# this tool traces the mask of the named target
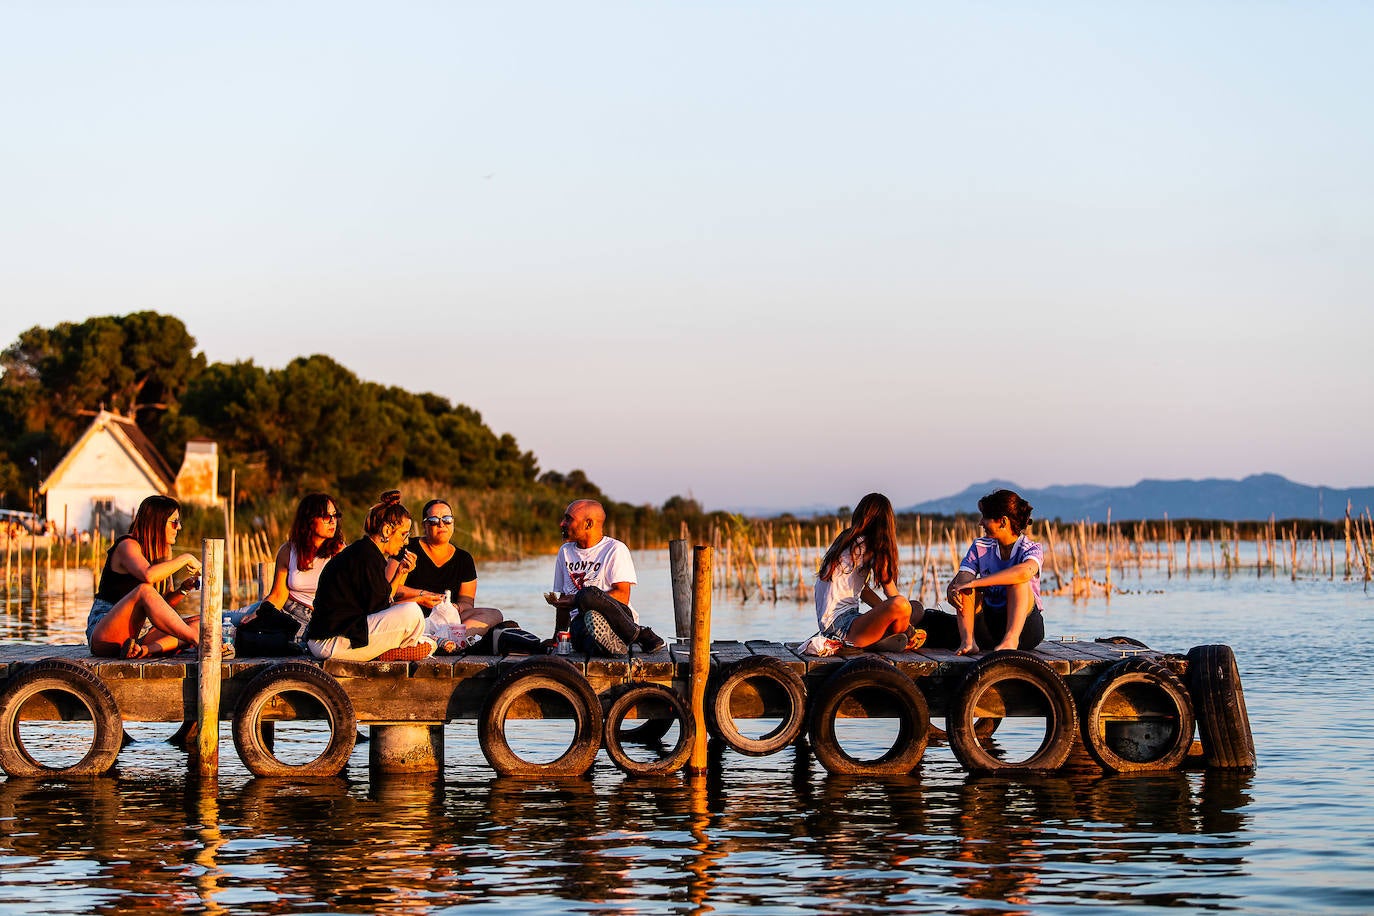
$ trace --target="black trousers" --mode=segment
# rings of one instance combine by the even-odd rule
[[[953,651],[959,648],[960,642],[957,618],[954,614],[937,610],[927,609],[916,626],[927,631],[926,647]],[[986,650],[1000,643],[1007,630],[1007,607],[985,607],[974,616],[974,638],[980,650]],[[1032,649],[1044,640],[1044,622],[1042,612],[1037,608],[1027,618],[1017,646],[1024,651]]]
[[[627,644],[633,643],[639,634],[640,627],[629,608],[597,587],[589,585],[576,592],[575,603],[580,615],[570,624],[570,637],[574,647],[579,651],[588,651],[588,638],[586,630],[586,614],[595,612],[605,619],[615,633]]]

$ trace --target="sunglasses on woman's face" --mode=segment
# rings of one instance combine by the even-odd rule
[[[424,523],[431,526],[444,525],[451,525],[455,518],[451,515],[445,515],[443,516],[428,516],[423,519]]]
[[[321,519],[328,521],[336,521],[341,519],[341,513],[340,512],[326,513],[318,517]]]

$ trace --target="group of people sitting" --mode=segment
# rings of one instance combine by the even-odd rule
[[[544,597],[554,609],[554,639],[541,640],[493,608],[476,606],[476,568],[471,554],[452,543],[454,520],[451,504],[439,498],[424,504],[421,535],[412,538],[413,518],[394,489],[368,510],[361,538],[345,546],[337,501],[324,493],[309,494],[298,504],[288,540],[277,550],[271,587],[261,601],[227,615],[237,629],[240,650],[249,655],[307,653],[315,658],[354,661],[417,660],[436,653],[528,654],[548,649],[564,634],[575,651],[612,656],[663,649],[664,640],[641,622],[629,598],[637,579],[629,547],[604,533],[605,511],[596,500],[571,502],[559,523],[564,542],[556,558],[553,590]],[[928,646],[969,654],[984,648],[1034,648],[1044,631],[1039,591],[1041,546],[1024,535],[1032,507],[1011,490],[999,490],[978,501],[985,536],[974,540],[946,592],[954,613],[925,608],[902,595],[897,585],[898,555],[895,518],[889,499],[875,492],[864,497],[821,561],[814,590],[819,633],[808,645],[822,654],[839,650],[902,651]],[[110,547],[86,627],[92,655],[135,659],[170,654],[194,647],[199,639],[200,618],[177,611],[185,596],[200,587],[201,562],[193,553],[172,554],[181,527],[179,503],[168,496],[150,496],[140,504],[128,532]],[[473,643],[458,646],[442,621],[458,620]]]

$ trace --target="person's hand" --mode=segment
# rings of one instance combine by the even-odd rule
[[[575,595],[565,594],[551,591],[544,593],[544,599],[550,605],[556,608],[563,609],[569,609],[575,607]]]
[[[398,567],[398,572],[407,574],[414,569],[417,564],[417,558],[413,551],[407,549],[402,551],[397,557]]]
[[[182,555],[182,565],[184,569],[188,570],[191,575],[195,576],[199,574],[201,570],[201,563],[199,559],[192,554],[188,553]]]
[[[443,598],[442,594],[438,593],[425,591],[415,598],[416,602],[426,609],[432,609],[442,602]]]

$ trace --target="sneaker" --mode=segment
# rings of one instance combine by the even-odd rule
[[[593,654],[613,656],[622,656],[628,654],[628,646],[614,630],[604,616],[595,611],[584,612],[588,640],[595,645],[598,651]]]
[[[418,661],[429,657],[434,652],[435,644],[423,640],[414,644],[390,649],[382,653],[376,660],[384,662],[405,661]]]
[[[665,641],[660,637],[650,628],[642,625],[634,642],[645,652],[655,652],[663,649],[665,645]]]

